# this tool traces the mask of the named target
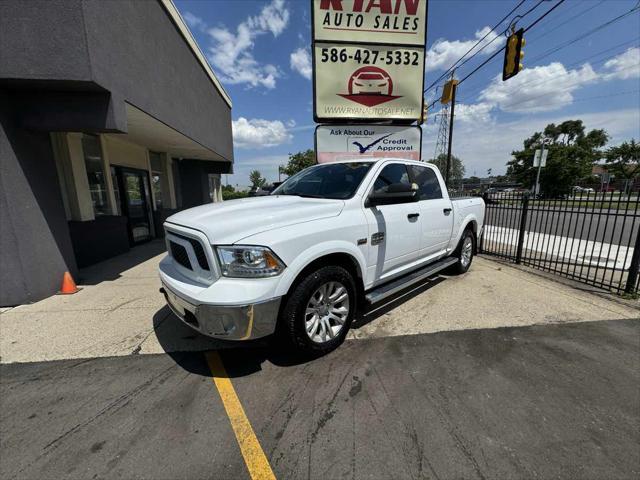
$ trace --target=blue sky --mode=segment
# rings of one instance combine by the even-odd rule
[[[637,0],[567,0],[527,33],[523,71],[507,82],[501,82],[502,54],[459,86],[453,152],[463,160],[468,175],[484,176],[490,167],[495,175],[504,172],[512,150],[520,147],[525,138],[548,123],[581,117],[589,128],[605,128],[611,136],[611,145],[640,135],[640,10],[582,39],[574,39],[639,5]],[[258,169],[270,181],[277,180],[277,165],[286,163],[288,154],[313,147],[312,92],[310,58],[310,2],[306,0],[234,1],[206,1],[174,0],[216,74],[233,99],[235,174],[228,177],[229,184],[247,186],[249,170]],[[425,86],[429,85],[519,2],[515,0],[483,1],[430,1],[429,8]],[[461,79],[503,44],[504,37],[496,38],[492,32],[484,42],[494,40],[482,52],[456,72]],[[423,159],[433,156],[437,131],[437,105],[423,129]],[[544,1],[517,24],[526,27],[558,1]],[[522,14],[536,5],[538,0],[526,0],[510,18]],[[497,29],[500,33],[508,26],[508,20]]]

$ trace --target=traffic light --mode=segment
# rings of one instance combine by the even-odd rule
[[[504,81],[518,74],[523,69],[523,65],[520,63],[522,58],[524,57],[524,53],[522,49],[525,45],[525,40],[523,37],[524,29],[521,28],[513,33],[508,37],[505,49],[505,53],[503,71],[502,77]]]
[[[443,92],[440,100],[442,104],[446,104],[451,102],[453,94],[453,89],[460,81],[453,79],[446,82],[443,88]]]

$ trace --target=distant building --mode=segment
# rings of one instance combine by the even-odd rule
[[[162,221],[176,210],[222,199],[220,174],[234,172],[231,124],[231,100],[213,73],[171,0],[136,1],[70,0],[3,0],[0,4],[0,306],[6,306],[39,300],[58,291],[64,271],[77,275],[78,269],[127,251],[132,246],[162,235]]]

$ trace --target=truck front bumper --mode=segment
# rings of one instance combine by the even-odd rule
[[[260,302],[236,305],[194,304],[188,301],[170,289],[163,281],[161,291],[164,295],[170,309],[188,326],[205,335],[219,339],[234,340],[247,340],[259,338],[272,334],[275,330],[278,316],[281,298],[279,297]]]

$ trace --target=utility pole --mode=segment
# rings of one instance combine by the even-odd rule
[[[542,164],[542,160],[544,157],[544,151],[545,143],[544,138],[541,143],[541,152],[540,157],[538,161],[538,166],[535,186],[534,193],[536,197],[539,195],[540,185],[539,186],[540,175]]]
[[[281,182],[281,171],[282,167],[280,164],[278,167],[278,182]]]
[[[453,129],[454,121],[454,116],[456,96],[457,85],[457,81],[453,81],[454,72],[452,72],[451,81],[452,85],[450,114],[449,123],[448,148],[446,165],[445,182],[447,187],[449,187],[449,183],[451,166]]]

